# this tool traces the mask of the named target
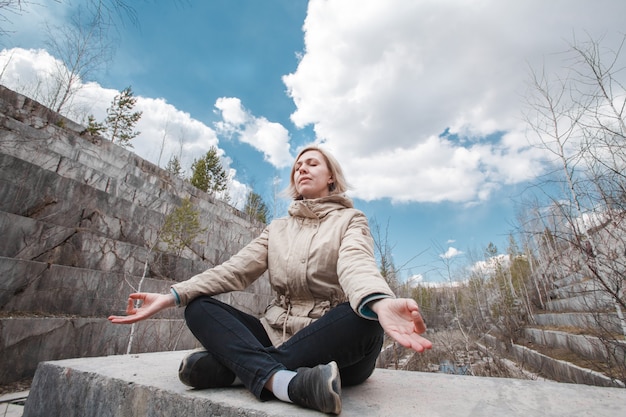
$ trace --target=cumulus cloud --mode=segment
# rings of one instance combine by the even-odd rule
[[[445,200],[465,203],[486,200],[498,188],[532,179],[543,172],[542,155],[527,143],[521,109],[531,69],[545,64],[552,70],[560,66],[558,53],[566,49],[574,34],[610,42],[623,35],[622,17],[626,12],[626,5],[605,0],[595,3],[580,0],[504,2],[500,0],[428,2],[393,0],[381,2],[311,0],[305,24],[305,49],[296,71],[282,77],[297,108],[290,117],[297,127],[313,126],[318,139],[338,154],[354,186],[354,196],[368,200],[389,198],[395,201],[439,202]]]
[[[265,160],[278,168],[283,168],[290,165],[292,161],[292,157],[290,153],[289,133],[285,127],[278,123],[272,122],[263,117],[255,117],[243,107],[241,101],[237,98],[228,98],[224,97],[218,99],[215,104],[218,113],[221,115],[223,121],[216,123],[216,127],[220,133],[224,133],[228,136],[235,136],[242,142],[249,144],[259,151],[263,153]]]
[[[414,288],[419,286],[420,285],[424,282],[424,276],[421,274],[413,274],[406,279],[406,283],[410,288]]]
[[[463,254],[463,252],[453,247],[448,247],[447,251],[444,253],[439,255],[440,258],[445,259],[451,259],[455,257],[459,256]]]

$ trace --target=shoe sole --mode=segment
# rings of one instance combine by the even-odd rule
[[[229,370],[215,360],[212,355],[202,350],[198,350],[184,357],[179,367],[179,380],[186,385],[196,389],[202,389],[224,387],[230,386],[235,379],[235,375]]]
[[[328,364],[331,368],[331,374],[328,380],[328,388],[332,394],[333,402],[333,407],[327,411],[327,413],[340,414],[342,409],[341,396],[341,384],[339,370],[337,363],[333,361]]]

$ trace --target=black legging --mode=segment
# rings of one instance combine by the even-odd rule
[[[268,379],[278,370],[296,370],[300,367],[310,367],[336,360],[340,370],[342,385],[346,386],[359,384],[365,381],[373,372],[383,341],[383,330],[377,321],[365,319],[357,315],[347,303],[341,304],[330,310],[322,317],[298,332],[286,342],[278,347],[274,347],[260,321],[255,317],[240,311],[229,305],[207,296],[203,296],[195,299],[186,307],[185,316],[188,327],[204,347],[235,374],[252,393],[260,399],[266,399],[269,395],[263,388]]]

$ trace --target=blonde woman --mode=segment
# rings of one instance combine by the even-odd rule
[[[373,373],[385,332],[402,345],[420,352],[433,346],[421,335],[426,329],[415,300],[396,298],[379,271],[374,258],[373,243],[366,218],[345,195],[347,184],[341,168],[333,156],[319,147],[311,146],[300,151],[291,170],[289,193],[293,199],[287,217],[274,220],[259,236],[228,261],[173,286],[168,294],[136,293],[129,296],[126,316],[110,316],[112,323],[132,323],[145,319],[166,308],[184,305],[187,325],[206,350],[194,352],[183,359],[179,372],[181,382],[199,389],[228,386],[237,380],[244,384],[258,399],[274,398],[327,413],[339,414],[341,410],[341,387],[362,383]],[[267,270],[276,297],[260,319],[242,312],[210,296],[246,288]],[[140,308],[135,308],[135,300],[142,300]]]

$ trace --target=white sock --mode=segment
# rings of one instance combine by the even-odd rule
[[[272,390],[273,394],[280,400],[286,402],[292,402],[288,395],[288,387],[289,383],[293,378],[296,374],[296,372],[287,370],[279,370],[273,375]]]

